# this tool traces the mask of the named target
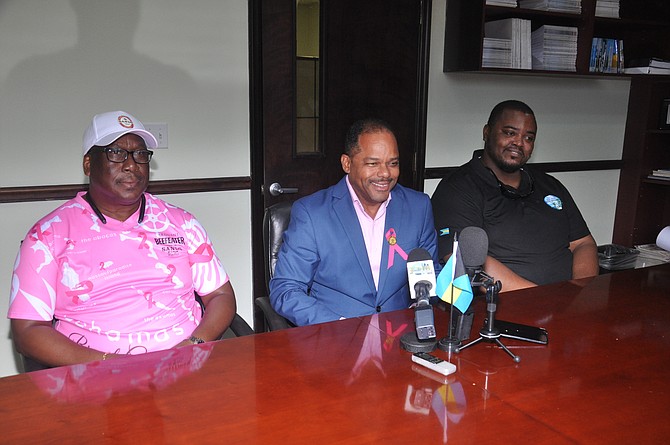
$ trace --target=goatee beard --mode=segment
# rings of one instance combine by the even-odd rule
[[[494,158],[494,162],[498,168],[502,171],[506,173],[514,173],[518,171],[522,168],[522,165],[514,164],[509,164],[505,163],[500,160]]]

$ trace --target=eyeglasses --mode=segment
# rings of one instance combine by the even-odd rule
[[[135,163],[139,164],[148,164],[152,157],[153,151],[145,149],[130,151],[116,147],[94,147],[88,152],[95,152],[104,151],[109,162],[120,163],[126,162],[130,153]]]
[[[524,193],[520,193],[512,187],[505,184],[500,181],[492,170],[487,168],[491,173],[497,182],[502,195],[507,198],[515,200],[525,198],[531,195],[534,191],[534,182],[530,174],[523,169],[520,169],[523,174],[524,172],[528,179],[529,185],[529,189]]]

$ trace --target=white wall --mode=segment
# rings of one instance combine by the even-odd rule
[[[0,153],[4,156],[0,166],[0,187],[52,184],[78,184],[86,182],[81,170],[81,139],[83,131],[94,113],[119,109],[130,112],[145,122],[164,122],[168,124],[169,149],[157,151],[152,162],[152,180],[249,175],[248,16],[246,0],[200,0],[189,2],[173,0],[4,0],[0,2]],[[237,295],[238,311],[248,322],[252,323],[250,221],[250,191],[236,191],[163,196],[166,200],[193,212],[206,227],[217,251],[229,273]],[[0,204],[0,234],[0,289],[4,290],[0,305],[0,376],[17,373],[6,315],[12,268],[19,242],[35,221],[60,203],[54,202]]]
[[[249,175],[249,144],[247,0],[200,0],[187,3],[175,0],[4,0],[0,2],[0,155],[0,187],[46,184],[75,184],[85,182],[81,170],[81,133],[94,113],[122,108],[147,122],[168,122],[170,148],[156,153],[152,179],[176,179],[197,177],[244,176]],[[467,162],[473,150],[481,146],[481,129],[494,103],[513,97],[530,103],[537,115],[539,134],[533,161],[620,159],[629,83],[625,80],[569,79],[524,76],[442,73],[442,61],[446,0],[433,0],[427,151],[427,167],[454,166]],[[238,313],[251,322],[250,191],[168,195],[164,198],[193,212],[204,224],[232,278],[238,298]],[[618,172],[602,172],[557,174],[574,195],[599,244],[606,243],[611,239]],[[5,289],[5,297],[0,299],[0,314],[6,314],[12,267],[18,244],[33,223],[61,202],[0,204],[0,289]],[[7,319],[0,315],[0,376],[16,373]],[[427,181],[426,191],[431,194],[438,181]],[[137,14],[138,21],[127,20]]]
[[[537,162],[600,160],[615,160],[621,158],[628,99],[629,79],[567,78],[471,73],[442,73],[446,0],[433,0],[433,10],[429,91],[426,167],[458,166],[470,160],[473,150],[483,147],[482,129],[493,106],[502,100],[515,99],[524,101],[534,110],[538,124],[538,134],[532,161]],[[598,171],[554,174],[571,192],[584,216],[598,244],[611,243],[619,173],[618,171]],[[432,194],[439,180],[428,180],[425,185],[425,193]]]

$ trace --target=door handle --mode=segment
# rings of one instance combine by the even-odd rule
[[[278,196],[284,194],[294,194],[298,192],[298,188],[284,188],[278,183],[272,183],[269,188],[269,193],[273,196]]]

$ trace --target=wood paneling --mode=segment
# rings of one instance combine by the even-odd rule
[[[230,177],[151,181],[148,188],[148,192],[157,195],[185,193],[195,193],[217,191],[225,191],[251,189],[251,177],[244,177]],[[0,203],[45,201],[50,200],[66,200],[74,197],[77,192],[87,189],[87,184],[73,184],[71,185],[50,185],[40,186],[6,187],[0,188]]]

